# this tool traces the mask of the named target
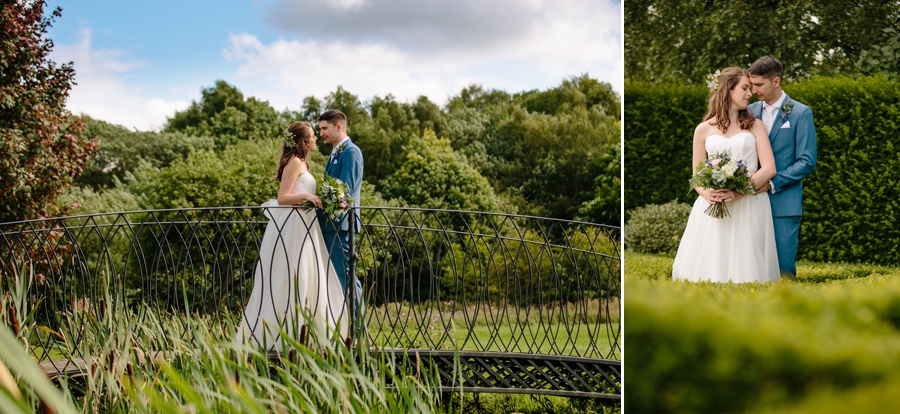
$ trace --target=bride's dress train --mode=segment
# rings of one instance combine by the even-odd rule
[[[708,201],[702,197],[698,197],[693,206],[673,264],[673,280],[746,283],[755,282],[774,282],[780,279],[771,207],[767,192],[754,195],[746,195],[737,200],[725,203],[731,216],[720,219],[713,218],[704,212],[709,205]],[[706,150],[709,155],[730,149],[734,160],[742,159],[752,173],[757,170],[759,164],[755,138],[751,132],[742,131],[729,138],[719,135],[712,135],[706,139]]]
[[[324,347],[336,328],[340,326],[340,338],[347,338],[349,319],[345,297],[328,254],[322,233],[314,209],[286,208],[267,208],[263,210],[269,219],[259,250],[259,257],[254,270],[254,285],[239,325],[236,340],[243,343],[251,342],[260,346],[264,344],[270,350],[281,350],[281,337],[279,328],[292,338],[299,340],[299,330],[306,322],[301,311],[307,312],[317,332],[318,346]],[[314,194],[316,187],[315,178],[308,172],[297,178],[293,192]],[[278,207],[277,200],[268,200],[262,207]],[[307,332],[313,331],[313,327],[307,326]]]

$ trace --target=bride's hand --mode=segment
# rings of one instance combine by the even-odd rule
[[[742,198],[743,194],[738,193],[732,190],[722,189],[718,189],[716,190],[706,190],[706,195],[700,194],[711,204],[722,202],[727,202],[736,200]]]
[[[710,204],[714,204],[723,200],[724,196],[723,190],[699,189],[700,195],[704,197]]]
[[[321,198],[317,196],[313,195],[309,195],[306,200],[313,204],[316,208],[322,209],[323,208],[323,204]]]
[[[722,201],[728,202],[737,200],[743,197],[745,195],[732,190],[726,190],[722,189],[724,190],[719,190],[721,191],[723,195],[722,197]]]

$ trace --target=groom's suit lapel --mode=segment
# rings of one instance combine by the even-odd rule
[[[339,159],[347,149],[352,142],[349,138],[343,143],[344,147],[344,151],[340,151],[340,152],[330,156],[327,160],[327,164],[325,170],[325,174],[332,177],[336,177],[340,174],[339,167]]]

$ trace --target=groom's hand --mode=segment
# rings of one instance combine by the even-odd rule
[[[769,188],[768,187],[768,182],[767,182],[760,186],[756,189],[757,193],[763,193],[768,192]]]

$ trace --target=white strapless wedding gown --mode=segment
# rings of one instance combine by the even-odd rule
[[[673,264],[673,280],[746,283],[778,281],[780,277],[771,208],[768,192],[755,195],[746,195],[737,200],[725,203],[731,216],[720,219],[713,218],[704,212],[710,204],[702,197],[698,197],[693,207]],[[733,160],[742,159],[752,173],[758,169],[759,163],[755,138],[751,132],[742,131],[729,138],[719,135],[711,135],[706,140],[705,147],[708,155],[730,149]]]
[[[318,345],[324,346],[338,325],[343,339],[347,337],[348,314],[344,295],[330,259],[314,208],[264,208],[265,213],[269,220],[259,250],[259,258],[254,271],[254,285],[237,332],[237,341],[245,343],[252,342],[261,346],[265,343],[268,350],[281,350],[281,338],[278,327],[293,338],[298,339],[300,327],[306,322],[299,310],[304,309],[310,316],[318,331]],[[314,194],[316,190],[316,179],[308,172],[297,178],[293,192]],[[268,200],[262,207],[278,207],[277,200]],[[308,326],[307,332],[313,331]]]

